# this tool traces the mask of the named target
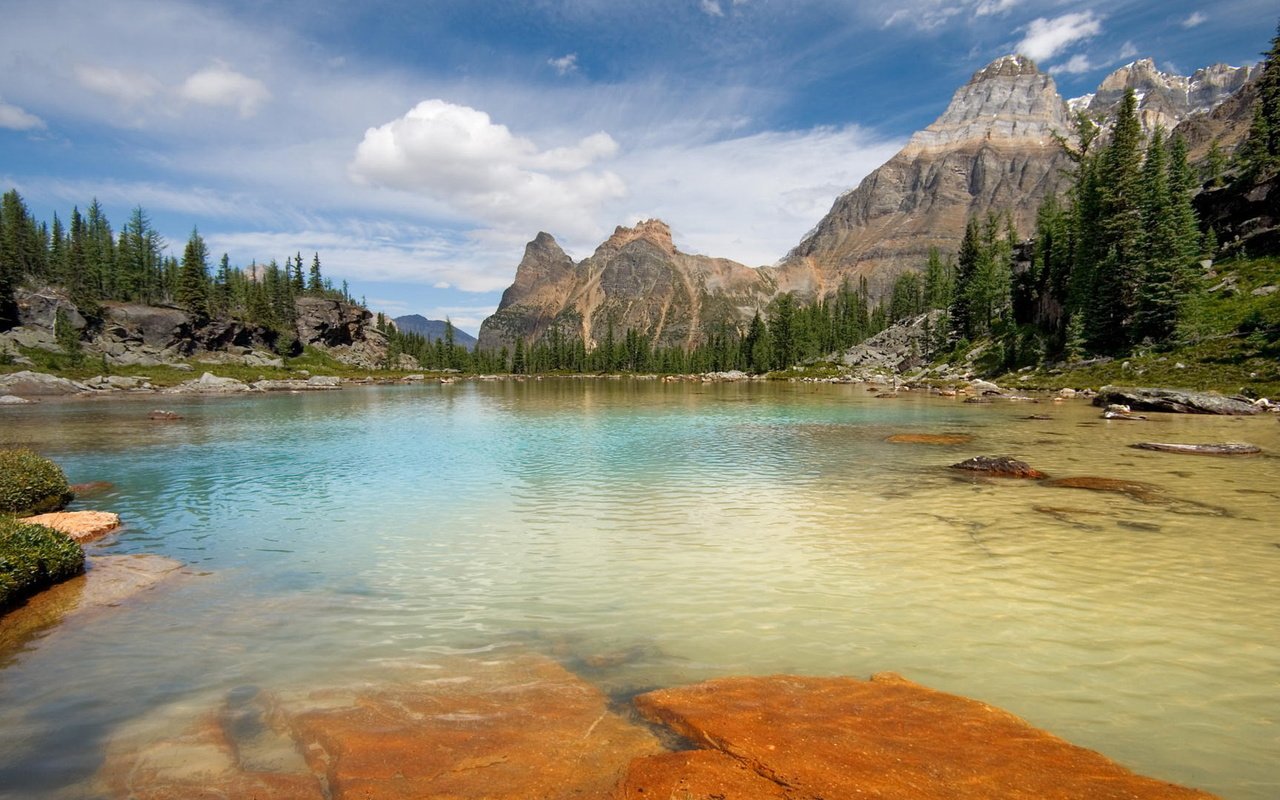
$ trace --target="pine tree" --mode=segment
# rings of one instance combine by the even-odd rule
[[[1177,221],[1174,214],[1169,165],[1163,129],[1156,128],[1148,145],[1142,171],[1142,181],[1145,192],[1141,209],[1143,234],[1141,271],[1138,295],[1138,308],[1133,331],[1134,339],[1162,340],[1172,332],[1176,320],[1178,303],[1178,276],[1183,258],[1178,240]]]
[[[1247,136],[1237,152],[1237,160],[1244,175],[1253,178],[1280,168],[1280,24],[1262,65],[1262,74],[1256,81],[1257,97],[1255,101],[1253,119]]]
[[[1218,140],[1214,139],[1206,156],[1204,171],[1204,179],[1211,188],[1221,188],[1225,183],[1224,175],[1226,167],[1226,158],[1221,149]]]
[[[321,266],[318,253],[315,253],[310,267],[308,279],[307,292],[313,294],[322,294],[324,287],[321,272]],[[299,259],[301,258],[299,253]]]
[[[787,293],[779,296],[775,301],[769,318],[768,325],[773,347],[772,368],[781,370],[786,369],[796,363],[798,354],[797,346],[798,342],[796,323],[796,309],[794,295]]]
[[[1090,303],[1096,311],[1086,320],[1086,337],[1090,346],[1096,350],[1113,352],[1123,350],[1132,342],[1143,260],[1142,249],[1145,238],[1142,217],[1143,192],[1141,168],[1141,130],[1136,111],[1137,104],[1135,92],[1131,87],[1126,92],[1112,130],[1112,139],[1101,155],[1098,167],[1098,187],[1101,213],[1098,231],[1103,257],[1098,264]]]
[[[924,304],[927,309],[945,309],[949,307],[953,299],[954,287],[954,266],[949,259],[944,261],[937,247],[931,247],[929,251],[924,280]]]
[[[209,296],[208,251],[203,239],[194,227],[184,251],[175,296],[178,304],[185,308],[198,320],[208,319],[209,315]]]
[[[960,247],[956,266],[954,296],[948,313],[951,323],[951,338],[953,342],[967,341],[973,338],[971,298],[971,288],[978,266],[980,250],[981,229],[975,216],[968,221]]]

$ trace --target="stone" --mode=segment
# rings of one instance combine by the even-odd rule
[[[72,395],[89,391],[88,387],[81,383],[43,373],[25,370],[0,376],[0,393],[22,397]]]
[[[992,476],[1033,479],[1045,479],[1047,475],[1033,468],[1027,463],[1008,456],[979,456],[951,465],[952,469],[966,470]]]
[[[155,409],[149,412],[148,419],[156,421],[176,421],[184,419],[182,415],[170,410]]]
[[[281,702],[287,724],[315,773],[323,774],[334,797],[419,798],[545,798],[606,797],[619,782],[633,759],[658,753],[663,748],[649,731],[610,712],[606,696],[550,659],[533,654],[516,654],[504,657],[442,663],[434,679],[414,685],[348,693],[315,692],[304,703]]]
[[[106,481],[94,481],[74,484],[69,487],[77,499],[84,499],[98,496],[113,491],[115,487],[113,483]]]
[[[988,800],[993,797],[1048,800],[1209,800],[1213,795],[1138,775],[1095,752],[1072,744],[1036,728],[1012,714],[979,701],[940,692],[885,672],[867,680],[789,676],[723,678],[687,687],[655,691],[638,696],[633,703],[645,718],[666,726],[704,748],[725,753],[777,787],[778,794],[724,794],[720,797],[873,798],[880,800]],[[671,759],[680,779],[700,792],[701,759]],[[723,760],[707,759],[709,776],[725,770]],[[632,775],[641,772],[643,765],[633,765]],[[658,793],[657,798],[682,796]]]
[[[967,404],[989,404],[992,402],[990,398],[983,396],[975,396],[971,397],[966,397],[963,402]]]
[[[315,375],[308,378],[306,382],[311,388],[330,389],[341,388],[341,379],[336,376],[331,376]]]
[[[1221,443],[1199,444],[1143,442],[1129,445],[1137,449],[1186,454],[1194,454],[1224,456],[1251,455],[1263,452],[1260,447],[1246,443]]]
[[[35,401],[14,395],[4,395],[0,397],[0,405],[16,405],[31,404]]]
[[[887,437],[885,441],[892,443],[924,444],[933,445],[956,445],[963,444],[973,441],[973,436],[965,434],[938,434],[916,433],[914,434],[897,434]]]
[[[935,310],[898,322],[838,355],[843,366],[852,367],[864,377],[880,372],[902,372],[927,363],[922,354],[929,351],[930,347],[927,341],[937,330],[946,312]]]
[[[215,376],[211,373],[205,371],[200,378],[182,383],[164,390],[165,393],[176,394],[222,394],[258,391],[248,384],[233,378]]]
[[[295,303],[295,332],[300,345],[325,348],[337,361],[368,369],[375,369],[385,361],[388,351],[387,336],[372,325],[372,313],[361,307],[344,301],[321,297],[299,297]]]
[[[86,328],[87,322],[65,292],[53,287],[42,287],[34,290],[20,287],[14,291],[14,301],[17,309],[18,325],[23,326],[41,328],[53,333],[58,311],[63,311],[69,324],[78,331]]]
[[[127,600],[155,588],[177,576],[182,566],[179,562],[162,556],[136,554],[95,556],[88,559],[84,574],[58,584],[27,599],[24,604],[7,612],[0,627],[0,655],[12,652],[42,632],[62,622],[112,612]]]
[[[1113,404],[1122,404],[1141,411],[1230,415],[1248,415],[1260,413],[1259,409],[1246,399],[1227,397],[1216,393],[1157,388],[1127,388],[1108,385],[1102,388],[1092,402],[1096,406],[1105,406]]]
[[[24,522],[41,525],[60,531],[79,543],[83,544],[100,538],[120,527],[120,519],[117,514],[109,512],[84,510],[86,511],[65,511],[42,514],[24,518]]]
[[[1129,406],[1121,404],[1109,404],[1101,415],[1103,419],[1109,419],[1135,421],[1147,420],[1147,416],[1141,415],[1133,414]]]
[[[1275,293],[1280,288],[1273,284],[1270,284],[1253,289],[1250,294],[1253,296],[1268,296]]]
[[[632,762],[624,779],[613,795],[616,800],[790,800],[796,796],[778,783],[759,774],[741,760],[717,750],[695,750],[666,753],[638,759]]]
[[[1077,391],[1072,388],[1063,388],[1058,391],[1057,396],[1063,399],[1074,399],[1077,395]]]
[[[976,379],[970,382],[970,388],[973,393],[977,395],[996,394],[1001,394],[1003,390],[997,385],[987,380]]]
[[[1160,500],[1158,487],[1145,482],[1089,476],[1077,476],[1046,480],[1044,485],[1057,488],[1069,488],[1122,494],[1143,502],[1152,502]]]

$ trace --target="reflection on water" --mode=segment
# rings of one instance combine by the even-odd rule
[[[1276,419],[1158,417],[1145,424],[1102,422],[1087,405],[965,405],[937,398],[876,399],[859,386],[671,385],[650,382],[558,380],[370,389],[290,396],[165,400],[186,419],[170,424],[145,419],[156,400],[55,404],[0,410],[0,443],[30,445],[60,460],[72,481],[111,480],[115,491],[92,503],[119,512],[129,526],[100,553],[159,552],[203,573],[109,615],[66,623],[8,657],[0,678],[0,797],[84,797],[106,736],[151,709],[171,703],[210,704],[236,690],[393,679],[444,653],[484,651],[516,642],[552,653],[615,695],[732,673],[868,674],[889,669],[931,686],[987,700],[1145,773],[1244,799],[1280,795],[1280,532],[1280,460],[1208,458],[1131,450],[1133,441],[1249,441],[1280,453]],[[1015,454],[1056,477],[1097,476],[1152,484],[1149,493],[1102,492],[1030,482],[974,480],[944,467],[983,452]],[[891,434],[924,432],[972,435],[970,444],[936,445],[886,442]]]

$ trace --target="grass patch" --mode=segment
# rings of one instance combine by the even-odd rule
[[[23,515],[43,513],[61,509],[74,498],[63,472],[55,463],[29,450],[15,449],[11,450],[0,450],[0,513]]]
[[[81,573],[84,568],[84,554],[81,546],[62,533],[46,527],[27,523],[11,517],[0,516],[0,611],[7,609],[36,592]]]

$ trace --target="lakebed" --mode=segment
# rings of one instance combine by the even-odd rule
[[[1280,533],[1280,427],[1273,416],[1218,418],[1152,414],[1146,422],[1105,421],[1083,401],[970,405],[917,393],[878,398],[861,385],[562,380],[381,387],[301,395],[165,399],[183,420],[148,421],[155,400],[47,403],[1,410],[5,443],[30,445],[61,463],[72,481],[111,480],[116,488],[93,504],[122,514],[126,528],[90,550],[91,556],[154,553],[185,563],[184,576],[104,614],[70,620],[0,656],[0,796],[84,797],[103,792],[98,771],[121,733],[172,718],[175,734],[202,712],[248,692],[297,693],[319,687],[391,684],[421,677],[459,658],[489,659],[518,650],[550,656],[620,703],[638,692],[735,674],[865,675],[890,670],[931,687],[987,701],[1143,773],[1237,798],[1273,797],[1280,789],[1274,721],[1280,717]],[[959,475],[945,467],[976,454],[1015,454],[1054,477],[1096,476],[1149,484],[1140,495]],[[1248,441],[1264,449],[1261,456],[1218,458],[1132,450],[1143,441]],[[919,433],[952,434],[942,445],[900,437]]]

